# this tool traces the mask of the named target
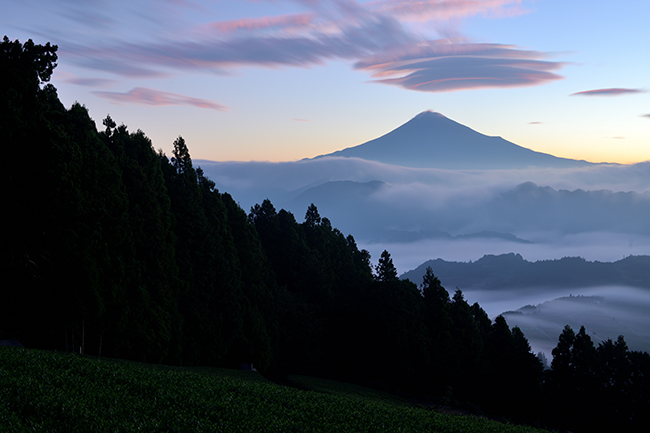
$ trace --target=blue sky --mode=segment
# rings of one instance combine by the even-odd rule
[[[65,105],[78,101],[86,106],[98,124],[108,114],[133,130],[141,129],[168,154],[177,135],[185,137],[194,159],[289,161],[328,153],[378,137],[425,110],[435,110],[484,134],[501,136],[524,147],[569,158],[626,163],[650,160],[650,25],[650,1],[630,0],[625,2],[537,0],[443,0],[423,1],[401,0],[346,1],[340,0],[234,0],[110,0],[32,0],[2,1],[1,27],[8,38],[59,45],[59,62],[52,81]]]

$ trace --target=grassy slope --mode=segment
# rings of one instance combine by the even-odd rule
[[[478,418],[441,414],[414,407],[376,392],[335,382],[301,377],[292,377],[297,382],[313,391],[298,390],[269,382],[257,373],[209,368],[177,368],[26,349],[0,347],[0,431],[95,432],[149,431],[190,432],[314,431],[467,432],[536,432],[530,428],[510,426]]]
[[[404,399],[392,394],[353,384],[332,380],[307,376],[297,375],[289,375],[286,379],[288,384],[297,388],[342,397],[367,403],[382,403],[386,405],[398,407],[413,407],[413,404]]]

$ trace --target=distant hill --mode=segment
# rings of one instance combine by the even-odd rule
[[[533,151],[510,142],[500,137],[487,136],[452,120],[437,112],[426,111],[419,114],[409,121],[396,129],[378,138],[359,145],[316,157],[354,157],[391,164],[419,168],[470,169],[509,169],[533,167],[548,168],[565,168],[591,165],[589,162],[556,157],[552,155]]]
[[[429,265],[446,289],[458,287],[463,290],[468,289],[492,290],[514,288],[525,288],[549,286],[568,288],[613,285],[621,285],[637,287],[650,287],[650,256],[631,256],[615,262],[591,262],[578,257],[566,257],[561,259],[532,262],[527,261],[518,254],[511,253],[500,255],[486,255],[474,262],[448,262],[441,259],[429,260],[416,268],[403,274],[402,279],[409,279],[417,284],[421,282],[426,269]]]

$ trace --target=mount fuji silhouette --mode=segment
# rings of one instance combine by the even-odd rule
[[[492,137],[484,135],[450,119],[439,113],[425,110],[403,125],[380,137],[359,145],[314,158],[333,157],[353,157],[390,164],[418,168],[469,169],[520,169],[532,167],[545,168],[566,168],[586,166],[593,164],[586,161],[562,158],[521,147],[500,137]]]

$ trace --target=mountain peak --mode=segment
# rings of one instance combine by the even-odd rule
[[[520,169],[532,167],[560,168],[583,166],[588,162],[561,158],[527,149],[498,137],[486,136],[437,112],[429,110],[420,113],[404,124],[380,137],[362,144],[321,156],[344,157],[353,157],[390,164],[418,168],[471,169]]]
[[[445,118],[447,117],[442,114],[431,110],[425,110],[420,113],[414,117],[414,119],[423,118]]]

